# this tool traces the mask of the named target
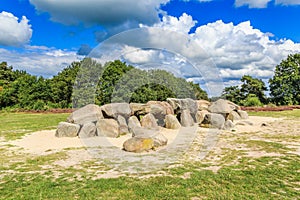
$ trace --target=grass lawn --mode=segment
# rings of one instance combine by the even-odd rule
[[[300,199],[300,156],[289,153],[289,148],[281,144],[253,140],[244,144],[254,148],[258,146],[261,151],[281,153],[285,156],[264,156],[259,158],[245,157],[240,153],[227,155],[238,161],[233,164],[222,162],[222,168],[215,173],[205,168],[210,165],[203,162],[183,162],[180,166],[162,169],[163,175],[145,178],[138,178],[144,174],[126,177],[103,179],[94,179],[95,171],[89,172],[99,164],[95,162],[88,163],[82,168],[69,167],[65,168],[53,167],[45,168],[58,158],[66,158],[66,153],[55,153],[47,156],[31,157],[22,160],[22,155],[6,153],[5,145],[0,146],[1,158],[5,160],[0,167],[0,199],[116,199],[230,199]],[[35,114],[13,113],[0,113],[0,135],[8,139],[15,139],[29,132],[56,128],[58,121],[64,121],[69,114]],[[300,110],[293,111],[274,112],[260,112],[250,113],[250,115],[279,117],[287,117],[293,120],[300,120]],[[154,172],[154,175],[162,173]]]
[[[8,113],[0,112],[0,136],[4,137],[7,139],[15,139],[19,138],[24,135],[24,134],[41,130],[44,130],[55,129],[60,121],[66,121],[67,116],[71,115],[69,114],[41,114],[19,113]]]

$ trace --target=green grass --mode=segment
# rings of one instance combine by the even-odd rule
[[[222,168],[217,174],[207,170],[198,170],[199,165],[192,166],[188,165],[183,167],[167,170],[173,176],[163,176],[144,179],[124,177],[113,179],[101,179],[93,180],[90,178],[69,181],[75,175],[71,173],[62,174],[59,178],[46,177],[37,173],[29,174],[17,174],[4,177],[0,184],[0,199],[189,199],[197,197],[201,199],[296,199],[300,196],[299,185],[300,180],[299,171],[299,156],[292,156],[281,159],[276,159],[268,157],[252,160],[244,160],[240,165]],[[190,171],[190,178],[184,179],[179,176]]]
[[[0,113],[0,136],[4,137],[9,140],[13,139],[17,139],[26,134],[32,132],[36,131],[43,130],[55,129],[60,121],[66,121],[66,118],[70,115],[68,114],[40,114],[18,113]]]
[[[35,156],[24,154],[12,153],[6,150],[13,147],[3,145],[0,149],[1,158],[0,175],[0,199],[127,199],[251,199],[299,199],[300,193],[300,156],[287,153],[288,149],[282,144],[275,142],[268,142],[257,140],[236,140],[252,148],[268,152],[278,152],[285,155],[280,157],[263,157],[255,159],[243,156],[243,151],[228,149],[223,149],[224,155],[218,164],[222,167],[217,173],[203,169],[211,165],[203,162],[184,163],[180,167],[161,169],[164,175],[148,178],[138,178],[139,174],[133,177],[125,177],[93,180],[98,172],[110,170],[109,166],[93,161],[87,161],[82,163],[80,168],[73,166],[67,168],[56,166],[54,162],[68,157],[66,152],[72,148],[42,156]],[[35,114],[13,113],[0,113],[0,120],[0,136],[10,139],[14,139],[29,132],[55,128],[59,121],[64,121],[69,114]],[[299,110],[280,112],[281,115],[290,116],[294,119],[299,115]],[[273,116],[278,114],[262,112],[255,115]],[[235,160],[239,161],[229,165],[227,164]],[[188,178],[184,178],[184,174],[189,174]],[[42,166],[52,166],[46,169]],[[155,171],[153,175],[161,173]],[[251,133],[245,135],[250,137]]]
[[[275,111],[277,112],[272,111],[256,112],[248,112],[250,116],[255,116],[272,117],[279,118],[281,117],[285,117],[289,119],[299,119],[300,117],[300,109],[294,109],[296,110],[288,111]]]

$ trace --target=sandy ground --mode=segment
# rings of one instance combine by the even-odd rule
[[[115,147],[121,151],[124,142],[131,137],[130,135],[122,136],[118,138],[101,138],[99,137],[86,139],[72,138],[59,138],[55,137],[55,130],[48,130],[46,131],[41,131],[28,134],[19,140],[9,141],[0,140],[0,146],[10,145],[11,146],[10,150],[14,151],[16,150],[20,153],[28,154],[34,156],[46,156],[53,153],[62,151],[67,152],[68,157],[66,159],[54,161],[53,166],[57,165],[63,167],[80,166],[80,163],[90,161],[94,158],[89,151],[86,150],[86,146],[104,146]],[[268,153],[247,148],[240,144],[236,144],[235,140],[241,137],[247,136],[249,140],[260,140],[269,141],[262,137],[267,134],[271,136],[278,136],[278,134],[293,134],[298,137],[300,134],[300,127],[299,123],[295,121],[285,120],[282,118],[260,117],[252,116],[248,119],[235,122],[241,124],[235,126],[234,130],[225,131],[221,131],[217,138],[209,150],[202,161],[212,165],[208,169],[216,171],[222,167],[218,163],[224,153],[224,149],[241,150],[246,151],[246,156],[256,158],[263,156],[282,156],[278,153]],[[190,152],[187,152],[188,157],[183,159],[188,162],[191,159],[200,161],[194,158],[199,155],[199,151],[202,151],[205,138],[208,133],[207,129],[198,127],[197,131],[198,135],[194,143],[195,149],[191,147]],[[161,127],[161,132],[168,140],[168,144],[166,148],[174,143],[178,140],[178,134],[182,133],[177,130],[169,130]],[[299,141],[295,140],[288,141],[274,140],[294,149],[296,149],[290,153],[300,155],[300,146]],[[115,171],[112,170],[105,173],[99,173],[97,177],[100,178],[107,178],[119,176]]]

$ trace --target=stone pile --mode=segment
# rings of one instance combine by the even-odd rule
[[[73,137],[86,138],[99,136],[104,137],[111,137],[116,138],[122,135],[131,134],[133,137],[124,142],[123,146],[125,151],[138,152],[147,151],[167,144],[168,140],[160,131],[160,127],[164,127],[168,129],[179,129],[182,127],[188,127],[197,124],[202,127],[222,129],[230,129],[234,127],[234,121],[248,118],[247,112],[241,110],[239,106],[229,101],[221,99],[212,103],[205,100],[199,100],[168,98],[167,101],[150,101],[145,104],[137,103],[113,103],[100,106],[90,104],[75,111],[68,117],[66,122],[60,122],[56,132],[56,137]]]

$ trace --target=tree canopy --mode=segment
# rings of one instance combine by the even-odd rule
[[[274,76],[269,80],[270,86],[270,94],[272,98],[273,102],[279,105],[286,105],[299,104],[300,102],[300,54],[295,54],[293,55],[289,55],[287,59],[283,60],[280,64],[276,66]]]
[[[185,79],[176,77],[172,74],[163,70],[143,70],[136,68],[118,60],[107,63],[103,66],[91,58],[87,58],[78,62],[74,62],[53,77],[48,79],[31,75],[23,71],[14,70],[4,62],[0,64],[0,107],[3,108],[7,107],[16,108],[30,109],[69,108],[73,106],[78,107],[94,102],[100,105],[112,102],[146,102],[152,100],[156,100],[163,101],[170,97],[208,99],[206,92],[201,89],[199,85],[191,82],[187,82]]]

